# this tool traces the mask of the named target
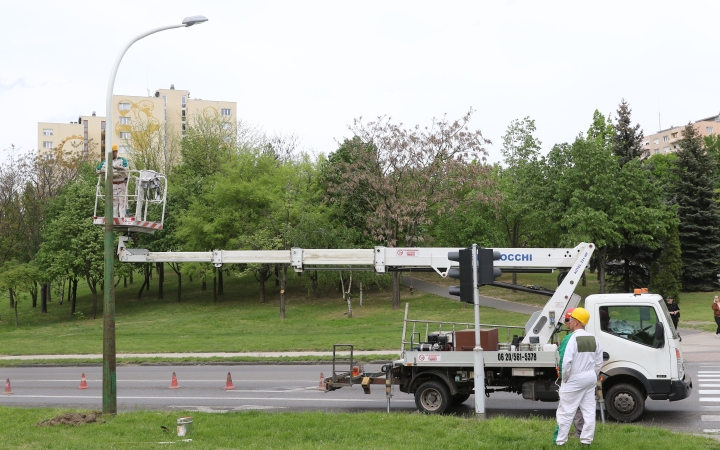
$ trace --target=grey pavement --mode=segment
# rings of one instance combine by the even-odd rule
[[[530,315],[537,311],[541,311],[541,308],[536,307],[499,299],[488,297],[480,295],[479,300],[480,306],[489,307],[497,309],[526,314]],[[421,291],[431,293],[443,297],[458,300],[457,296],[450,295],[448,292],[448,287],[438,285],[411,277],[407,276],[403,276],[402,281],[404,285],[412,287]]]

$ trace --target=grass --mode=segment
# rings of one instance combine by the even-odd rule
[[[214,304],[211,291],[202,291],[197,280],[193,283],[184,280],[182,302],[176,302],[176,277],[167,269],[164,300],[157,300],[157,279],[151,280],[151,291],[138,300],[137,293],[140,283],[116,287],[116,332],[118,353],[207,352],[331,351],[333,343],[353,343],[356,350],[399,350],[404,308],[392,311],[390,288],[366,290],[362,308],[356,297],[353,301],[353,319],[347,319],[347,307],[338,292],[328,287],[320,298],[309,295],[301,279],[290,273],[288,278],[286,320],[279,319],[278,288],[268,282],[267,303],[259,303],[259,287],[253,277],[225,277],[225,293]],[[64,354],[102,354],[102,297],[99,302],[98,319],[92,320],[91,299],[87,287],[79,283],[77,315],[69,316],[69,302],[59,305],[56,294],[47,314],[39,314],[39,308],[32,308],[27,295],[19,301],[19,327],[14,324],[13,311],[6,306],[0,317],[0,355]],[[402,288],[400,304],[410,303],[410,318],[466,322],[473,321],[472,307],[452,300]],[[683,293],[680,300],[681,326],[708,331],[716,330],[710,306],[714,292],[706,293]],[[480,294],[541,307],[548,297],[491,287],[481,287]],[[482,308],[482,323],[525,325],[526,315],[487,308]],[[556,274],[518,274],[518,284],[553,288],[556,283]],[[588,274],[586,286],[579,286],[576,292],[583,296],[599,292],[596,276]],[[412,273],[417,277],[440,284],[450,285],[458,282],[427,273]],[[164,362],[192,362],[177,357]],[[511,282],[511,275],[505,275],[499,281]],[[131,358],[124,362],[131,364],[141,362]],[[60,363],[78,364],[79,360]],[[17,363],[0,362],[4,366]]]
[[[139,301],[136,297],[140,282],[125,288],[120,285],[116,288],[116,335],[117,353],[197,352],[331,351],[333,343],[353,343],[356,350],[399,350],[404,308],[391,310],[391,291],[376,289],[364,293],[363,307],[354,299],[352,320],[347,318],[347,304],[331,288],[319,299],[308,295],[307,290],[296,276],[290,276],[287,289],[286,320],[279,319],[278,290],[270,283],[266,303],[259,303],[259,288],[253,277],[225,277],[225,293],[213,304],[211,291],[201,291],[199,282],[189,283],[184,279],[182,303],[176,301],[176,277],[167,270],[164,300],[157,300],[156,279],[151,282],[152,291]],[[15,327],[12,312],[8,307],[0,319],[0,354],[9,355],[58,354],[102,354],[102,313],[93,321],[89,294],[85,287],[78,295],[78,314],[71,316],[68,302],[59,306],[57,299],[48,305],[49,314],[39,314],[39,308],[32,308],[28,299],[22,299],[19,308],[20,327]],[[473,321],[472,308],[453,300],[402,289],[402,305],[410,303],[410,318],[466,322]],[[513,325],[525,325],[527,315],[486,308],[483,312],[483,322]]]
[[[192,412],[193,428],[189,436],[193,442],[177,443],[187,449],[325,449],[348,448],[389,449],[405,448],[438,450],[446,448],[507,449],[549,449],[557,447],[551,442],[556,422],[543,418],[513,419],[498,416],[481,422],[471,418],[415,414],[349,413],[279,413],[249,412],[214,414]],[[0,407],[0,432],[3,448],[24,449],[94,449],[165,448],[164,442],[180,441],[175,432],[176,419],[184,415],[178,412],[144,411],[123,413],[115,416],[101,416],[98,422],[75,426],[63,425],[38,427],[37,423],[68,412],[60,409],[29,409]],[[718,442],[713,439],[672,432],[663,429],[633,425],[598,424],[592,449],[623,449],[652,450],[682,448],[686,450],[718,448]],[[581,448],[579,440],[571,438],[565,448]]]

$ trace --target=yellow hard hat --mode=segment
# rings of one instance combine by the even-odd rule
[[[112,147],[112,151],[118,151],[118,148],[116,144],[113,144]]]
[[[586,309],[582,308],[575,308],[571,314],[571,317],[576,319],[584,325],[585,325],[589,322],[590,316],[589,312]]]

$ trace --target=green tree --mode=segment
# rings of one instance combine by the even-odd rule
[[[635,159],[639,159],[642,153],[642,146],[643,132],[638,124],[631,126],[631,115],[632,111],[625,99],[622,99],[617,111],[617,123],[613,124],[614,132],[611,139],[614,154],[618,157],[618,164],[622,167],[628,162]]]
[[[422,244],[428,237],[427,229],[433,217],[449,213],[461,206],[460,200],[472,200],[488,201],[483,188],[492,182],[490,175],[491,167],[485,163],[486,152],[483,146],[486,142],[479,130],[470,131],[467,125],[473,110],[458,120],[434,119],[430,127],[422,128],[418,126],[408,129],[401,124],[394,124],[386,116],[365,124],[361,119],[355,120],[350,130],[362,145],[356,146],[364,150],[363,157],[336,162],[337,177],[328,181],[328,195],[333,199],[348,199],[364,208],[364,228],[376,243],[389,246],[414,246]],[[399,272],[393,272],[393,309],[400,308]],[[456,190],[469,189],[475,196],[457,197]]]
[[[658,260],[652,264],[650,274],[650,281],[649,288],[652,292],[660,294],[665,298],[672,296],[677,304],[679,303],[681,294],[682,259],[678,227],[676,222],[670,229],[669,233],[662,249],[662,252]]]
[[[19,263],[16,261],[7,261],[0,269],[0,290],[9,292],[11,299],[14,299],[13,304],[16,328],[19,324],[18,317],[18,307],[19,293],[24,292],[30,293],[35,287],[40,278],[40,274],[36,267],[28,263]]]
[[[679,234],[683,266],[682,284],[685,291],[708,291],[716,289],[718,285],[717,274],[720,267],[720,220],[714,190],[716,179],[716,162],[706,151],[702,137],[692,124],[688,124],[683,131],[683,136],[679,143],[680,149],[676,152],[677,160],[673,171],[676,178],[673,189],[674,199],[678,206]]]

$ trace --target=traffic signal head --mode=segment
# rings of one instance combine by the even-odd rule
[[[494,261],[501,259],[501,253],[492,249],[486,248],[480,248],[478,251],[478,286],[487,285],[492,285],[495,279],[501,276],[503,272],[498,268],[494,268]]]
[[[461,301],[472,304],[474,303],[474,292],[476,288],[473,282],[473,272],[472,249],[462,249],[458,251],[448,252],[448,260],[459,262],[459,267],[451,267],[448,271],[448,276],[452,278],[460,279],[460,286],[453,286],[449,287],[449,294],[459,296]]]

